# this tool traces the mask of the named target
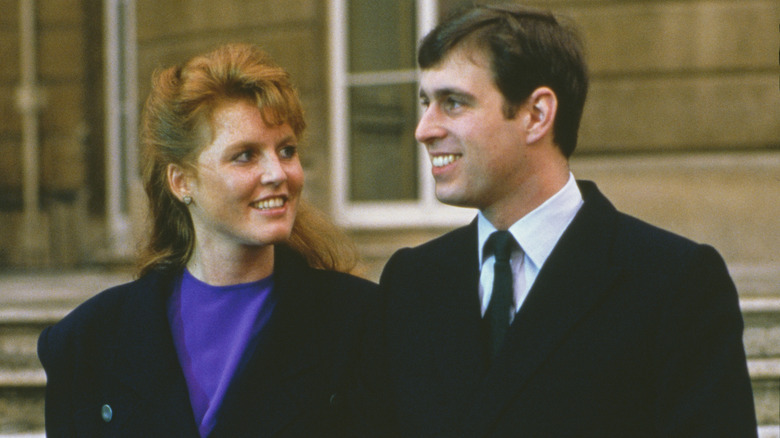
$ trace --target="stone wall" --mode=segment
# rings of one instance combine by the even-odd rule
[[[46,266],[50,264],[73,264],[80,260],[81,248],[79,231],[70,227],[76,222],[81,222],[91,208],[100,210],[100,204],[90,204],[90,198],[99,202],[102,188],[91,169],[90,163],[102,164],[102,118],[100,107],[102,87],[94,87],[94,72],[100,70],[101,38],[93,38],[95,26],[100,27],[99,7],[95,15],[93,4],[82,0],[40,0],[36,2],[35,13],[37,88],[40,98],[38,115],[40,204],[39,220],[23,242],[26,217],[22,215],[23,195],[23,123],[16,96],[21,80],[19,0],[0,0],[0,90],[0,249],[0,265]]]
[[[778,266],[774,248],[780,247],[780,233],[774,222],[780,211],[780,181],[772,175],[780,174],[780,97],[777,59],[779,3],[774,0],[528,0],[528,4],[550,8],[571,17],[583,31],[592,72],[592,87],[584,115],[579,148],[571,163],[578,177],[595,179],[618,207],[656,224],[717,246],[732,266]],[[87,214],[100,222],[104,194],[102,121],[101,10],[98,3],[85,0],[37,0],[39,80],[46,99],[40,113],[42,208],[46,216],[40,232],[49,247],[55,240],[59,249],[46,248],[53,263],[79,262],[83,236],[63,240],[70,223],[82,222]],[[139,98],[146,96],[152,71],[228,41],[246,41],[260,44],[290,72],[301,93],[310,126],[302,155],[307,175],[306,198],[327,211],[330,206],[327,79],[328,73],[326,2],[322,0],[254,1],[227,0],[172,2],[137,0]],[[0,126],[0,266],[14,262],[21,225],[21,119],[13,96],[19,81],[18,0],[0,0]],[[415,243],[445,230],[384,230],[378,234],[352,230],[378,268],[397,242]],[[395,235],[385,247],[370,241],[387,234]],[[443,11],[465,2],[458,0],[440,0]],[[142,226],[143,208],[133,209],[136,227]]]
[[[570,15],[580,26],[585,37],[593,81],[583,120],[579,150],[571,162],[578,177],[595,179],[618,207],[656,224],[717,247],[735,271],[751,266],[780,268],[775,249],[780,248],[780,201],[780,81],[778,63],[780,3],[773,0],[561,1],[538,2]]]
[[[757,272],[780,281],[780,259],[775,252],[780,248],[780,177],[780,69],[778,65],[780,3],[774,0],[531,0],[523,3],[552,10],[576,22],[584,37],[592,79],[580,133],[579,147],[571,162],[576,177],[595,180],[617,207],[652,223],[719,248],[733,272]],[[383,260],[383,250],[373,245],[369,262],[373,276]],[[370,245],[371,233],[355,233],[360,241]],[[443,230],[433,230],[428,234],[417,231],[414,235],[424,239]],[[445,0],[445,9],[462,2]]]

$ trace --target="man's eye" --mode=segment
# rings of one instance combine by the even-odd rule
[[[295,157],[297,153],[297,147],[295,146],[289,145],[291,146],[286,146],[281,149],[280,152],[280,156],[283,158],[287,159]]]
[[[420,99],[420,104],[422,108],[428,108],[430,104],[429,100],[427,99]]]
[[[445,98],[444,105],[443,103],[445,109],[449,111],[459,109],[462,105],[462,103],[457,99],[450,97],[446,99]]]

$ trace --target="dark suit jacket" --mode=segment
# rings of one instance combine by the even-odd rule
[[[46,409],[47,437],[198,437],[185,380],[178,361],[166,315],[166,302],[173,277],[154,273],[133,282],[110,289],[87,301],[56,325],[45,330],[39,340],[39,357],[47,372]],[[348,370],[354,364],[359,337],[363,330],[365,311],[375,293],[375,284],[344,274],[312,269],[287,251],[277,249],[274,292],[278,299],[277,306],[244,371],[235,377],[222,406],[212,437],[313,437],[343,436],[338,429],[343,423],[339,400]],[[105,404],[112,406],[113,416],[110,422],[103,422],[100,408]]]
[[[363,391],[376,395],[373,413],[367,400],[360,401],[371,434],[406,437],[623,437],[738,438],[756,436],[755,412],[742,339],[743,325],[736,290],[718,253],[709,246],[699,245],[618,212],[592,183],[580,182],[584,204],[546,262],[509,330],[504,346],[496,360],[488,367],[478,295],[478,262],[476,222],[415,248],[399,250],[387,263],[380,282],[382,310],[370,344],[380,346],[367,358],[377,370],[384,365],[384,374],[363,377]]]

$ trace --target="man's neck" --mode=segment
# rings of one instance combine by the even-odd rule
[[[569,180],[570,174],[568,163],[563,166],[559,166],[540,172],[535,172],[518,186],[514,193],[515,195],[508,198],[503,202],[482,210],[482,214],[499,230],[505,230],[541,205],[561,190]]]

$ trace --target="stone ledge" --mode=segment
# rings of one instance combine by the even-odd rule
[[[780,438],[780,425],[762,425],[764,426],[759,426],[758,431],[758,438]]]
[[[771,313],[780,312],[780,297],[746,297],[740,299],[740,307],[743,313],[747,314],[758,313]],[[780,323],[780,315],[777,316]]]
[[[741,297],[746,298],[775,298],[775,310],[780,309],[780,263],[776,262],[764,262],[760,263],[733,263],[729,264],[729,271],[736,285]]]
[[[0,438],[46,438],[46,436],[45,432],[34,432],[32,433],[7,434],[0,434]],[[761,436],[761,438],[764,438],[764,436]]]
[[[62,319],[72,309],[68,308],[56,309],[24,308],[8,308],[0,309],[0,325],[12,325],[29,324],[50,325],[55,323]]]
[[[780,358],[750,358],[748,361],[748,368],[750,376],[752,380],[780,380]]]
[[[45,373],[42,369],[28,370],[0,370],[0,388],[34,388],[45,387],[46,383],[46,377]]]

